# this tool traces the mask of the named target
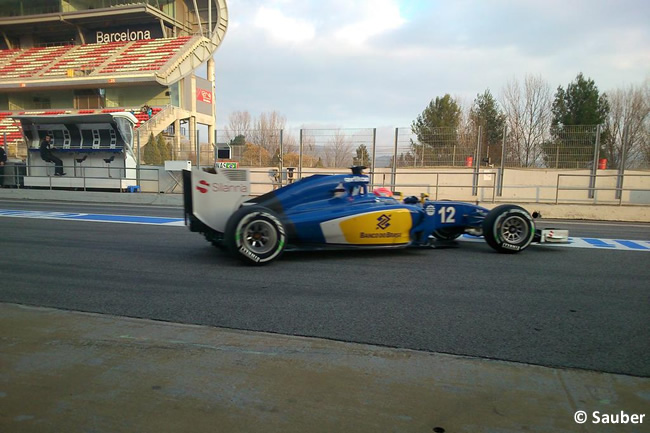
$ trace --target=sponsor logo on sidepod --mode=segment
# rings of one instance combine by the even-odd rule
[[[378,222],[377,227],[383,230],[384,230],[390,226],[390,222],[391,218],[385,214],[382,214],[377,220]]]
[[[196,186],[196,189],[203,194],[207,193],[208,191],[209,190],[205,187],[209,187],[209,183],[208,182],[204,180],[200,180],[198,183],[200,184]]]
[[[237,185],[217,183],[210,183],[204,180],[200,180],[196,188],[198,191],[204,194],[208,192],[210,189],[214,192],[229,192],[246,193],[249,191],[245,185]]]

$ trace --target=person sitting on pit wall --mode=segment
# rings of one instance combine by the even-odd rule
[[[55,156],[52,152],[53,147],[51,141],[51,136],[47,133],[44,138],[40,144],[40,154],[42,159],[46,162],[51,162],[55,164],[55,176],[63,176],[67,174],[63,170],[63,165],[62,160]]]

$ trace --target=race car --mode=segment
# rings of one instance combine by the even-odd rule
[[[484,238],[488,245],[498,252],[508,254],[521,252],[534,242],[568,242],[568,231],[555,229],[536,230],[534,219],[538,213],[531,214],[520,206],[509,204],[500,205],[491,210],[470,203],[455,201],[430,201],[426,195],[399,199],[386,188],[371,189],[369,177],[362,172],[366,167],[355,166],[349,174],[312,175],[259,196],[251,196],[250,173],[245,169],[193,169],[183,171],[183,183],[185,222],[191,231],[202,233],[209,241],[249,264],[263,265],[278,259],[285,250],[298,249],[346,248],[369,249],[386,248],[429,247],[453,240],[464,234]]]

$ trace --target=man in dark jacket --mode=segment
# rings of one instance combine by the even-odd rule
[[[55,175],[60,176],[67,175],[63,171],[63,167],[62,160],[57,157],[53,155],[52,150],[51,139],[50,135],[45,135],[44,139],[40,144],[40,153],[43,160],[47,162],[51,162],[55,164]]]
[[[0,187],[4,187],[5,166],[7,161],[7,155],[5,150],[3,146],[1,144],[0,147]]]

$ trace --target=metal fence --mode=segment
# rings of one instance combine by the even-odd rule
[[[163,134],[168,144],[168,157],[175,160],[188,160],[197,165],[211,165],[219,159],[234,161],[244,167],[344,168],[354,165],[362,165],[372,168],[476,167],[576,169],[615,168],[650,169],[650,143],[631,143],[626,132],[614,138],[600,125],[555,127],[536,135],[526,135],[508,129],[494,130],[482,127],[461,129],[445,128],[430,128],[424,133],[416,133],[410,127],[392,128],[302,129],[297,130],[283,129],[249,130],[237,133],[229,130],[216,130],[214,141],[198,134],[191,140],[182,136],[177,143],[172,133]],[[140,151],[140,163],[156,165],[161,161],[148,159],[148,135],[140,132],[136,149]],[[8,143],[6,150],[9,155],[18,156],[26,154],[23,141],[20,146],[7,140],[7,133],[0,135],[0,144]]]
[[[408,168],[433,167],[479,167],[578,169],[605,168],[650,168],[650,152],[636,151],[630,152],[624,137],[620,143],[610,143],[614,138],[609,136],[600,125],[585,126],[557,126],[536,135],[524,135],[507,129],[495,130],[482,127],[461,129],[445,128],[428,128],[425,134],[416,132],[410,127],[380,130],[376,128],[358,129],[301,129],[297,131],[285,130],[251,130],[237,134],[227,130],[217,130],[217,147],[230,149],[231,159],[246,167],[291,166],[307,168],[311,167],[342,168],[357,164],[373,167]],[[204,144],[196,148],[201,148],[201,161],[217,160],[216,148],[209,148]],[[186,153],[191,161],[196,161],[195,153]]]

